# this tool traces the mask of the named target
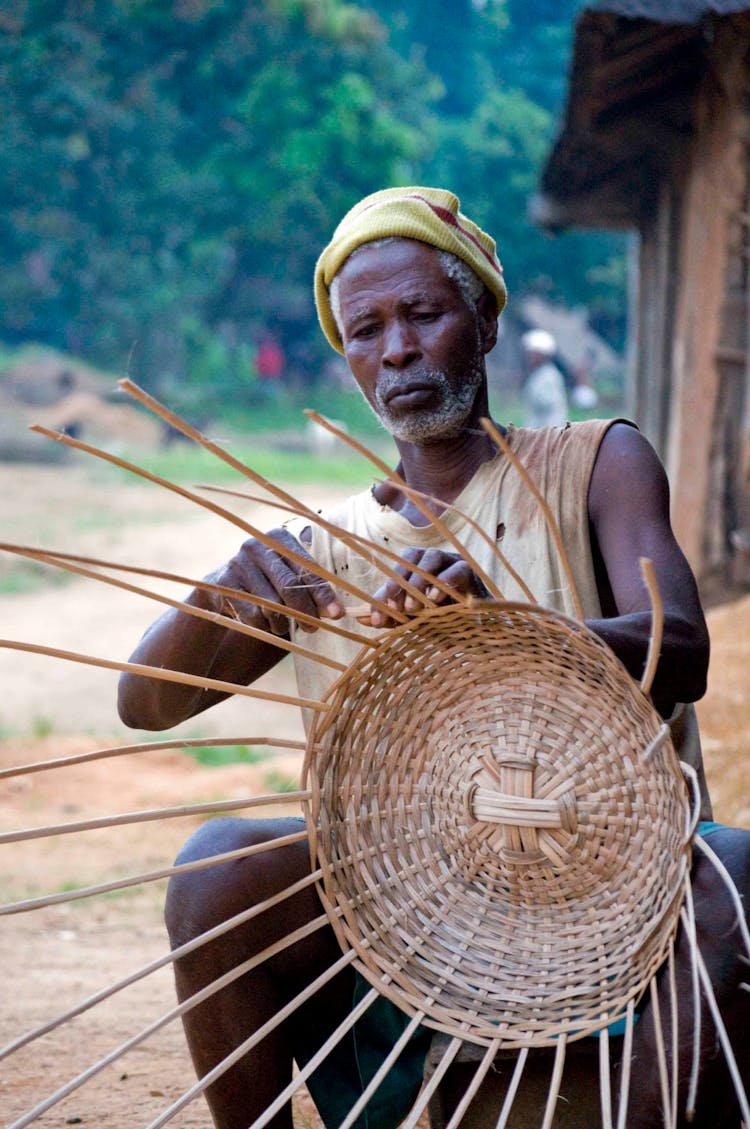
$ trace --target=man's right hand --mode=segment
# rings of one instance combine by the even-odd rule
[[[269,533],[280,548],[275,551],[253,537],[244,542],[237,554],[224,565],[206,578],[213,583],[233,588],[317,618],[339,619],[345,612],[331,585],[305,567],[305,561],[313,561],[304,545],[285,529],[276,529]],[[282,613],[261,607],[250,599],[228,598],[215,594],[213,606],[226,614],[235,615],[243,623],[283,636],[289,634],[289,619]],[[294,559],[284,553],[286,549],[302,560]],[[316,631],[313,625],[302,625],[305,630]]]
[[[340,618],[345,612],[331,585],[313,574],[306,565],[313,561],[304,545],[284,528],[270,532],[279,548],[270,549],[255,538],[246,541],[232,559],[205,579],[238,591],[239,596],[225,596],[197,586],[182,605],[220,612],[280,638],[290,635],[289,616],[254,604],[253,595],[315,618]],[[248,636],[207,618],[188,615],[181,606],[165,613],[145,633],[132,656],[133,662],[244,685],[250,684],[277,663],[287,653],[271,641]],[[119,680],[118,706],[122,722],[134,728],[164,730],[227,698],[226,693],[125,672]]]

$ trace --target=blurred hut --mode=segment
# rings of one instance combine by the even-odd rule
[[[30,423],[37,423],[89,442],[123,446],[154,447],[162,440],[162,429],[158,421],[127,400],[118,390],[115,377],[52,349],[33,347],[21,351],[0,375],[0,461],[55,461],[64,455],[66,449],[29,434],[27,428]]]
[[[604,0],[585,9],[577,20],[567,107],[562,131],[549,157],[534,207],[535,219],[554,231],[573,226],[632,229],[639,235],[633,256],[627,408],[664,459],[672,486],[674,527],[700,582],[725,581],[734,573],[733,560],[749,537],[748,448],[750,444],[750,364],[748,356],[750,221],[750,4],[721,0]]]

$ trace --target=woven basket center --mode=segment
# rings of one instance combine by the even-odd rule
[[[511,754],[499,750],[496,757],[484,756],[482,762],[484,781],[489,777],[490,783],[471,783],[467,797],[470,817],[477,825],[494,824],[498,829],[486,837],[487,844],[512,859],[515,854],[521,855],[524,863],[543,860],[560,863],[559,838],[550,833],[555,831],[575,834],[578,823],[574,792],[569,789],[558,797],[542,797],[535,794],[535,759]]]

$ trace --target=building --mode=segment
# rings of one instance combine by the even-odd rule
[[[675,531],[704,587],[737,575],[736,556],[750,554],[750,483],[750,363],[748,349],[750,246],[750,4],[716,0],[604,0],[585,9],[577,20],[567,106],[562,131],[547,162],[534,211],[538,222],[556,231],[571,226],[631,229],[639,234],[633,258],[628,376],[629,411],[662,456],[671,480]]]

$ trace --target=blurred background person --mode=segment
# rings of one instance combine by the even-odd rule
[[[558,346],[553,336],[545,330],[535,329],[525,333],[521,340],[524,358],[526,376],[523,387],[523,396],[525,408],[525,426],[532,428],[551,426],[563,426],[568,418],[568,401],[564,376],[554,361]]]

